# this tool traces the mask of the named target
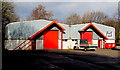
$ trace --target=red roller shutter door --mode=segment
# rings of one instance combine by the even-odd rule
[[[44,34],[44,46],[43,44],[44,48],[45,49],[58,49],[58,31],[48,31],[48,32]]]
[[[82,32],[81,37],[81,39],[87,39],[88,40],[88,44],[92,44],[92,32]]]

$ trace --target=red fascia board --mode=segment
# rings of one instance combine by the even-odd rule
[[[81,30],[83,31],[90,27],[91,26],[92,26],[96,29],[94,30],[97,30],[101,35],[107,39],[108,39],[96,26],[94,26],[95,25],[91,23],[89,24],[84,28]]]
[[[52,21],[52,22],[39,31],[30,37],[30,39],[32,39],[43,31],[47,28],[53,24],[59,25],[57,26],[59,27],[63,30],[60,31],[64,31],[65,29],[59,24],[55,21]]]
[[[86,30],[91,24],[92,26],[92,23],[89,24],[85,27],[81,30],[83,31]]]
[[[61,31],[65,31],[66,29],[61,26],[60,24],[55,21],[51,22],[54,23],[58,25],[61,29]]]

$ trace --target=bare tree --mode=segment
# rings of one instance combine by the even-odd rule
[[[119,38],[119,44],[120,42],[120,0],[118,3],[118,27],[119,29],[118,28]]]
[[[72,14],[64,20],[64,23],[67,24],[77,24],[81,23],[81,19],[80,15],[76,14],[78,13],[74,13]]]
[[[82,22],[86,23],[87,22],[96,22],[101,23],[107,20],[108,18],[108,16],[102,12],[100,11],[90,11],[92,12],[87,12],[83,15],[82,20]]]
[[[5,48],[4,49],[5,45],[4,43],[5,41],[5,26],[11,22],[19,21],[19,17],[16,15],[14,7],[15,5],[11,2],[6,2],[0,1],[0,9],[1,7],[0,15],[1,13],[0,17],[1,15],[0,20],[2,27],[2,45],[3,49],[2,47],[3,51]]]
[[[118,22],[119,17],[118,12],[117,10],[115,13],[114,12],[111,18],[112,20]]]
[[[1,6],[0,7],[2,11],[1,10],[0,14],[2,14],[2,23],[5,27],[5,25],[11,22],[19,21],[19,17],[16,15],[14,7],[15,5],[13,3],[9,2],[2,2],[0,1]]]
[[[53,18],[53,14],[50,10],[50,12],[45,10],[45,6],[41,5],[37,5],[39,6],[37,7],[33,10],[31,15],[26,19],[29,20],[36,20],[40,19],[51,20]]]

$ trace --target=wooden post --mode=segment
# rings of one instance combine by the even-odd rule
[[[32,40],[32,50],[36,50],[36,40]]]

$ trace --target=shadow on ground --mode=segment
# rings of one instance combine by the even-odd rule
[[[2,61],[3,65],[2,70],[109,70],[107,69],[112,70],[119,70],[120,68],[120,62],[119,60],[120,58],[115,58],[103,56],[93,54],[85,53],[84,53],[64,52],[61,50],[62,51],[46,50],[41,50],[37,51],[4,51],[3,54],[3,63]]]

